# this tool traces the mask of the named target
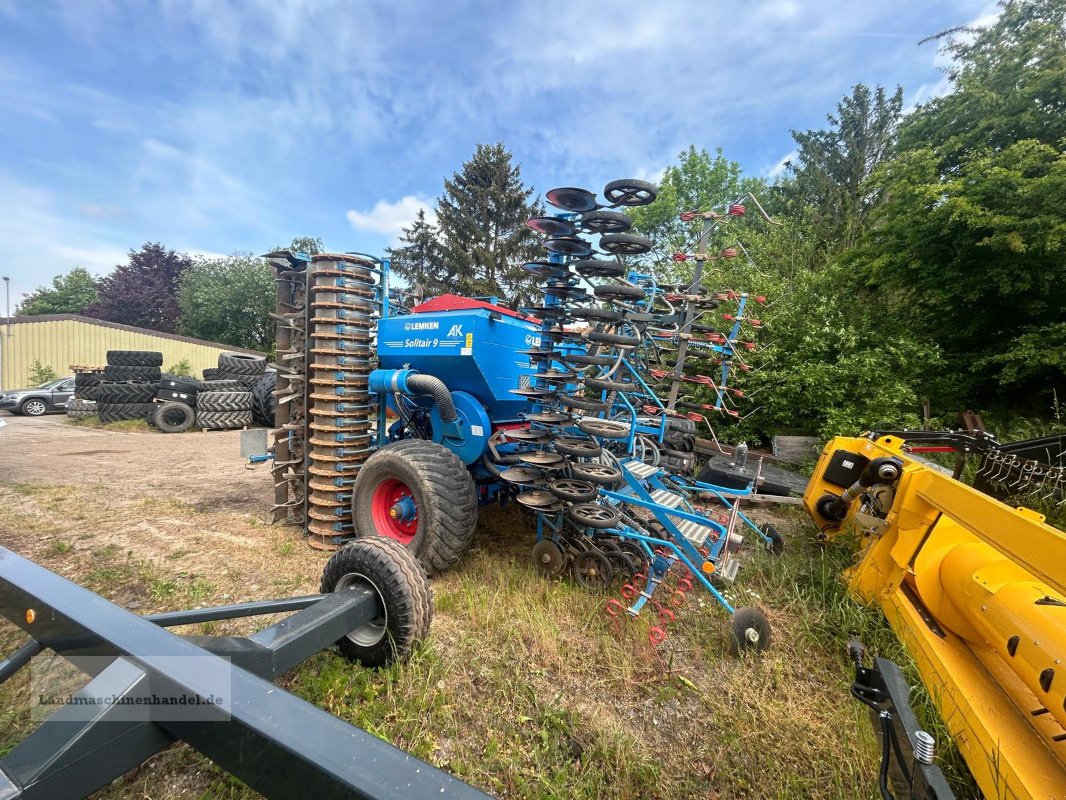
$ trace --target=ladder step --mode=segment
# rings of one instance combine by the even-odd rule
[[[652,501],[663,507],[674,509],[681,505],[684,498],[681,496],[663,489],[652,491],[651,496]]]

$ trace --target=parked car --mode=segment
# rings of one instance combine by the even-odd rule
[[[39,416],[49,412],[64,412],[68,400],[74,395],[75,380],[72,376],[45,383],[35,388],[14,390],[0,393],[0,409],[6,410],[14,414],[23,414],[31,416]]]

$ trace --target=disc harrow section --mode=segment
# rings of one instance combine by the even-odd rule
[[[321,254],[309,256],[284,251],[267,255],[276,270],[278,287],[277,352],[279,365],[274,469],[276,493],[275,519],[303,527],[313,548],[333,550],[354,537],[350,494],[359,469],[370,453],[376,404],[367,387],[375,350],[376,323],[381,314],[385,278],[377,260],[353,254]]]
[[[524,426],[503,432],[508,455],[496,465],[521,504],[537,515],[537,541],[532,552],[536,568],[549,577],[568,573],[573,581],[595,593],[620,593],[606,604],[606,612],[616,619],[639,616],[647,607],[652,610],[651,642],[660,644],[688,592],[700,583],[730,615],[734,610],[710,578],[734,579],[740,562],[733,556],[743,539],[733,531],[739,518],[735,508],[718,520],[693,503],[694,489],[683,477],[694,464],[695,419],[659,397],[654,384],[674,368],[684,377],[684,353],[666,368],[662,358],[670,343],[690,339],[697,319],[719,307],[719,299],[705,296],[697,280],[680,294],[625,261],[648,253],[655,243],[630,231],[630,218],[612,208],[650,204],[658,194],[653,184],[629,179],[608,183],[602,204],[592,192],[570,186],[550,191],[546,199],[563,213],[531,220],[528,226],[543,234],[547,258],[525,266],[542,280],[543,304],[522,310],[541,319],[540,339],[524,352],[536,370],[528,384],[511,390],[529,403]],[[713,353],[728,360],[731,345],[727,336]]]

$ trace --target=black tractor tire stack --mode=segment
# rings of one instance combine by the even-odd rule
[[[156,399],[163,402],[179,402],[194,408],[197,403],[197,395],[200,388],[200,381],[193,377],[168,374],[164,373],[160,380],[156,394]]]
[[[234,380],[240,382],[246,391],[250,391],[264,373],[267,365],[266,358],[258,355],[230,352],[219,354],[218,363],[218,380]]]
[[[102,423],[140,419],[149,420],[155,409],[154,401],[161,375],[162,353],[151,351],[136,351],[112,350],[107,352],[107,365],[103,372],[103,379],[96,388],[97,412]]]
[[[65,408],[67,417],[71,419],[87,419],[96,415],[97,411],[97,403],[92,400],[81,399],[75,396],[68,400]]]
[[[253,404],[253,417],[256,424],[272,428],[275,426],[276,411],[277,407],[275,392],[277,381],[277,372],[269,371],[263,374],[251,388]]]
[[[80,371],[75,373],[75,387],[74,398],[79,400],[96,402],[98,388],[103,379],[102,370],[98,371]]]
[[[254,423],[252,388],[263,378],[267,363],[265,356],[243,353],[227,352],[219,355],[218,368],[208,368],[203,371],[204,380],[199,383],[196,398],[196,417],[195,426],[205,430],[228,430],[246,428]]]

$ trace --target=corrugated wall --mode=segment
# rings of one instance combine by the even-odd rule
[[[8,390],[29,386],[30,365],[36,360],[50,367],[61,377],[70,374],[70,365],[104,365],[106,351],[114,349],[158,351],[163,353],[163,369],[167,368],[184,359],[188,360],[195,375],[199,376],[204,368],[217,366],[218,353],[235,348],[213,347],[75,321],[54,321],[18,322],[10,326],[10,337],[6,325],[0,325],[0,388]]]

